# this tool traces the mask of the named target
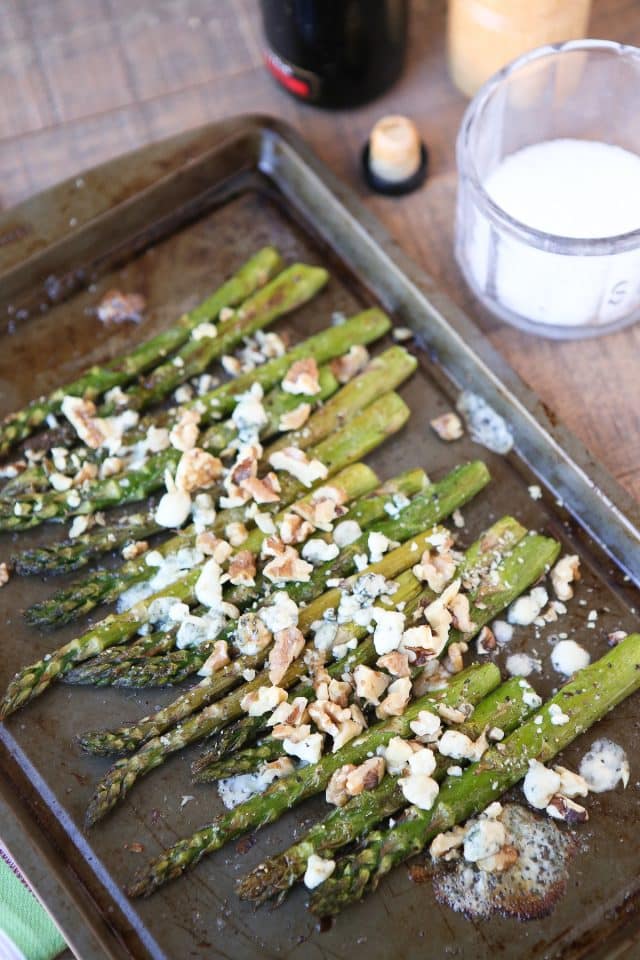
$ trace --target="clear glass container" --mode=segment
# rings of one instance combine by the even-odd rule
[[[640,49],[612,42],[584,40],[542,47],[517,59],[487,82],[468,106],[457,140],[458,192],[456,220],[456,258],[473,293],[495,316],[527,331],[559,339],[593,336],[616,330],[640,319],[640,222],[616,236],[563,236],[528,226],[505,211],[489,194],[483,185],[507,157],[535,144],[558,139],[597,141],[640,155],[640,123],[637,115],[640,92]]]
[[[456,86],[469,98],[499,69],[519,56],[542,45],[582,38],[588,35],[588,25],[592,0],[449,0],[447,27],[448,62],[451,77]]]

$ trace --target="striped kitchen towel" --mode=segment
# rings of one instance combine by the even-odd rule
[[[0,960],[51,960],[65,950],[65,944],[57,929],[45,911],[38,902],[6,851],[0,845]]]

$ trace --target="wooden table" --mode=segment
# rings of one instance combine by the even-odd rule
[[[555,415],[574,431],[625,487],[640,499],[640,326],[602,339],[562,343],[530,337],[485,316],[465,287],[453,258],[452,241],[456,181],[454,155],[455,137],[466,102],[448,81],[444,51],[445,0],[414,0],[409,62],[402,80],[384,98],[360,110],[338,113],[320,111],[300,105],[276,88],[261,66],[261,32],[256,0],[40,0],[3,0],[0,11],[0,202],[5,208],[64,177],[140,145],[234,113],[263,111],[284,117],[304,134],[324,161],[359,193],[405,249],[464,307]],[[358,175],[358,154],[374,120],[388,111],[412,115],[431,151],[431,175],[423,191],[398,201],[369,195]],[[636,0],[595,0],[591,35],[640,44],[640,17]]]

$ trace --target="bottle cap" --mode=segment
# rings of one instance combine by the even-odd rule
[[[366,181],[373,190],[388,195],[401,195],[416,189],[423,184],[427,174],[428,158],[426,147],[422,142],[414,123],[407,117],[399,115],[390,115],[382,118],[375,124],[362,154],[363,173]]]

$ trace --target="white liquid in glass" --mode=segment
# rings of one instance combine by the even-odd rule
[[[640,156],[616,146],[597,141],[558,139],[527,146],[504,159],[482,183],[488,194],[503,211],[526,226],[554,236],[584,239],[616,237],[640,229]],[[533,322],[567,326],[609,323],[628,313],[634,303],[640,303],[640,249],[611,256],[572,256],[536,248],[507,233],[498,234],[477,210],[467,251],[476,285],[506,308]]]

